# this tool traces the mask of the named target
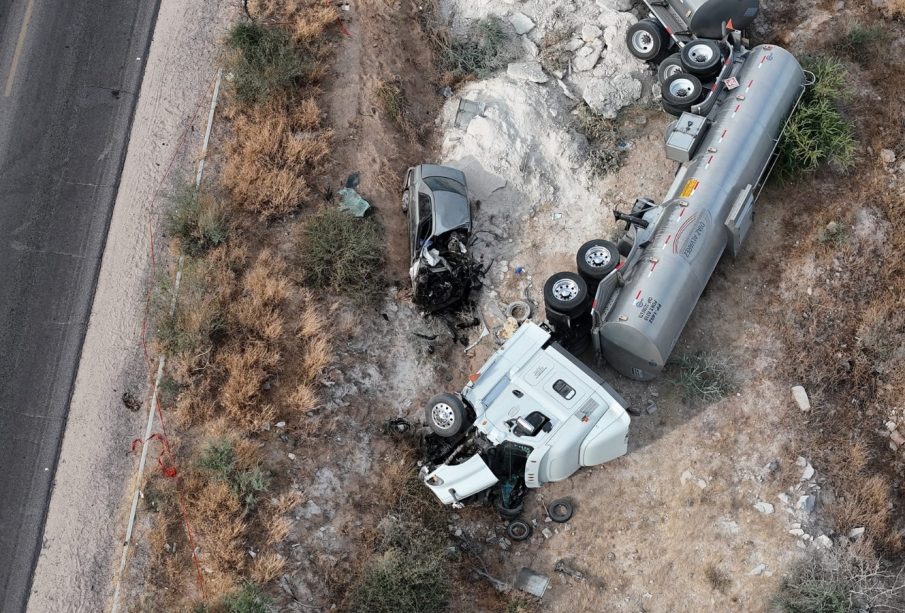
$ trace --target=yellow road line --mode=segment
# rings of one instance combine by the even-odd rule
[[[10,71],[5,84],[4,93],[4,97],[9,97],[12,91],[12,87],[18,64],[24,44],[29,23],[31,19],[34,0],[28,0],[22,25],[19,33],[10,68]]]

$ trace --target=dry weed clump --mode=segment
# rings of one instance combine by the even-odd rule
[[[232,119],[233,134],[224,147],[225,161],[220,181],[232,197],[233,205],[241,211],[256,214],[267,219],[283,216],[295,210],[312,196],[311,177],[316,176],[331,151],[332,131],[320,128],[319,111],[315,111],[311,99],[307,97],[298,108],[290,112],[286,107],[290,101],[273,102],[238,112]]]

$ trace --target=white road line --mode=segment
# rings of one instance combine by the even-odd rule
[[[5,84],[4,93],[4,97],[8,97],[11,95],[13,82],[17,71],[18,63],[20,59],[32,13],[34,0],[28,0],[26,6],[23,20],[18,37],[11,64],[9,73]]]

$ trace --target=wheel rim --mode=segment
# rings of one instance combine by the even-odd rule
[[[664,75],[664,79],[667,79],[680,72],[682,68],[681,65],[675,64],[670,64],[665,68]]]
[[[435,425],[444,430],[451,428],[455,421],[455,414],[451,406],[445,403],[436,403],[431,410],[431,416]]]
[[[680,78],[673,81],[669,84],[669,90],[670,94],[679,99],[685,99],[690,97],[694,91],[695,88],[693,83],[690,79],[684,78]]]
[[[559,300],[566,302],[574,300],[579,295],[579,286],[573,279],[560,279],[553,284],[552,291],[553,295]]]
[[[632,46],[638,51],[645,54],[650,53],[654,47],[654,41],[653,37],[649,32],[643,31],[638,31],[633,34],[632,39]]]
[[[606,268],[610,263],[612,258],[609,250],[602,246],[595,246],[588,250],[585,255],[585,260],[588,265],[594,268]]]
[[[705,64],[709,62],[713,59],[714,55],[712,48],[707,45],[693,45],[688,52],[688,56],[691,61],[697,64]]]

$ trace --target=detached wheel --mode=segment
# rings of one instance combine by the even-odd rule
[[[521,502],[513,507],[504,507],[502,499],[498,499],[495,504],[497,510],[501,517],[505,519],[516,519],[522,512],[525,505]]]
[[[644,19],[632,25],[626,33],[626,43],[631,54],[637,58],[646,61],[652,60],[659,55],[662,49],[666,46],[667,38],[665,31],[656,21],[649,19]]]
[[[678,73],[685,71],[681,61],[679,53],[673,53],[667,57],[659,64],[657,72],[658,81],[662,86],[668,78]]]
[[[522,520],[512,520],[507,526],[507,534],[512,541],[523,541],[529,538],[533,531],[531,525]]]
[[[680,55],[681,64],[686,72],[704,78],[712,77],[719,72],[722,61],[722,52],[717,42],[705,39],[697,39],[686,44],[681,50]]]
[[[574,512],[574,508],[572,502],[568,499],[556,499],[547,508],[548,515],[552,521],[559,523],[564,523],[570,520]]]
[[[686,111],[701,98],[703,87],[699,78],[687,73],[681,72],[675,74],[667,79],[663,86],[661,91],[664,103],[664,108],[667,109],[667,104],[673,109],[680,109]]]
[[[576,260],[578,270],[589,286],[597,284],[619,265],[620,257],[617,246],[609,241],[598,239],[587,242],[581,246],[577,253]]]
[[[581,313],[587,308],[589,293],[587,283],[580,275],[570,272],[561,272],[553,275],[547,280],[544,286],[544,301],[548,307],[568,317],[572,317]]]
[[[448,393],[444,393],[433,397],[425,407],[425,418],[432,431],[440,437],[449,438],[459,433],[465,425],[466,417],[466,409],[463,402],[458,396]]]

